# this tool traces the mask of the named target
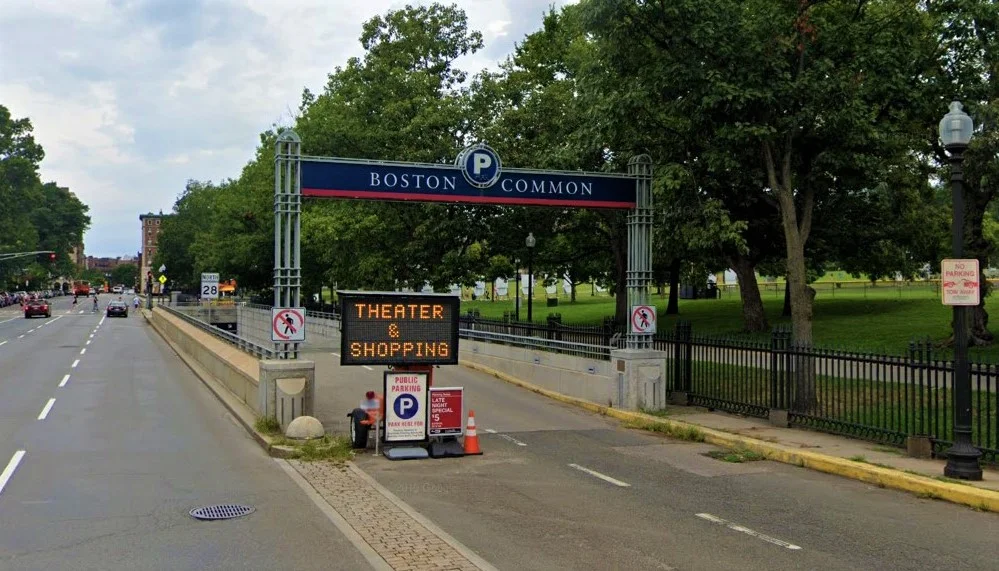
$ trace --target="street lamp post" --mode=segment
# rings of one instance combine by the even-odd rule
[[[528,252],[528,275],[529,279],[528,288],[528,308],[527,321],[533,323],[533,312],[532,314],[533,300],[533,249],[536,243],[533,233],[529,233],[525,241]]]
[[[515,268],[515,321],[520,322],[520,273],[518,262],[515,258],[514,262]]]
[[[946,452],[947,463],[944,469],[944,476],[968,480],[982,480],[983,475],[979,460],[981,453],[972,443],[971,383],[967,353],[968,338],[967,331],[967,306],[955,306],[953,307],[954,341],[953,387],[955,411],[953,425],[954,445]],[[963,258],[964,225],[963,154],[971,140],[973,129],[972,119],[963,111],[961,103],[955,101],[950,104],[950,111],[939,123],[939,135],[949,154],[953,205],[952,242],[953,255],[955,259]]]

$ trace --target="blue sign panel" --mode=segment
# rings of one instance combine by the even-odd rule
[[[499,156],[491,149],[483,145],[476,145],[465,150],[459,155],[456,166],[419,163],[394,163],[323,159],[303,157],[301,161],[301,187],[303,196],[312,197],[496,204],[609,208],[634,208],[636,179],[626,176],[615,176],[596,173],[546,172],[517,169],[501,169]]]

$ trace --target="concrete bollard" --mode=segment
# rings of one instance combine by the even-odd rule
[[[259,365],[258,410],[262,416],[276,418],[283,431],[296,418],[303,416],[313,416],[315,397],[315,362],[306,360],[260,360]]]

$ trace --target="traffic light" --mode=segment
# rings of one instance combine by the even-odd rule
[[[49,261],[51,262],[55,262],[57,257],[55,253],[54,252],[49,254]]]

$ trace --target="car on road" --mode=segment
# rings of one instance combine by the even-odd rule
[[[122,301],[114,300],[108,304],[106,312],[107,317],[119,316],[124,317],[128,317],[128,305]]]
[[[35,316],[51,317],[51,310],[47,301],[43,299],[34,299],[25,303],[24,308],[24,314],[25,318],[29,318]]]
[[[117,285],[112,288],[112,292],[115,294],[123,294],[124,289],[122,285]]]

